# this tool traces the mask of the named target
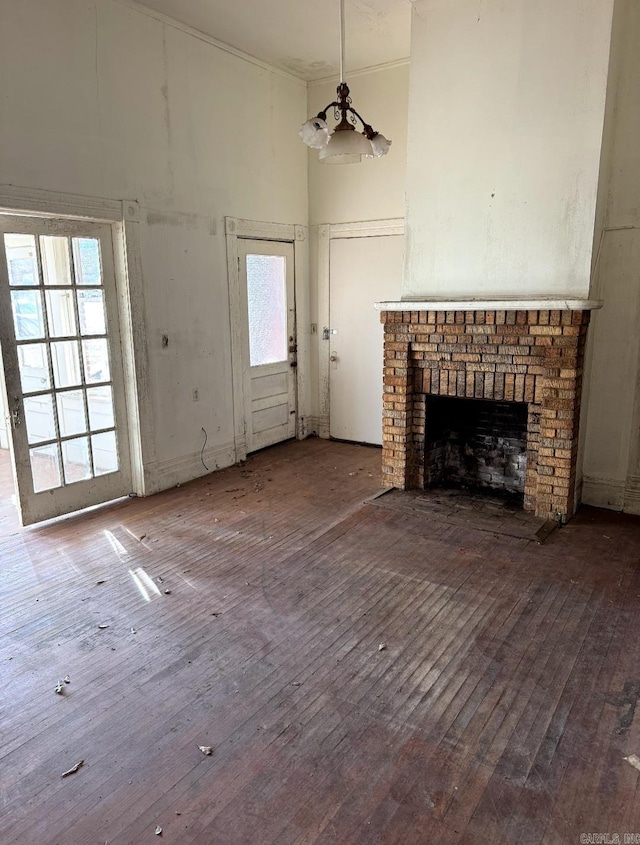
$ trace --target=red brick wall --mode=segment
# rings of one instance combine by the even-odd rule
[[[384,326],[383,475],[386,485],[403,489],[423,487],[424,465],[426,394],[527,402],[529,406],[527,436],[527,467],[524,507],[545,518],[569,518],[575,510],[575,485],[583,360],[590,311],[386,311],[380,315]]]

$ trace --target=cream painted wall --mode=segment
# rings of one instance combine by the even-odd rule
[[[336,223],[404,217],[409,77],[409,64],[348,76],[348,81],[354,108],[377,130],[393,141],[389,154],[381,159],[367,159],[355,165],[328,165],[319,163],[317,151],[310,150],[308,158],[309,168],[310,224]],[[330,83],[310,84],[308,94],[308,114],[313,116],[335,99],[337,80]],[[330,118],[330,129],[335,122]]]
[[[488,296],[537,294],[586,296],[589,290],[591,253],[605,97],[613,0],[416,0],[413,9],[407,176],[407,247],[404,295]]]
[[[640,144],[640,101],[637,96],[640,85],[640,6],[633,0],[616,0],[611,51],[611,65],[598,210],[594,292],[604,300],[604,308],[593,315],[589,343],[589,386],[584,426],[583,499],[587,503],[640,513],[640,394]]]
[[[328,420],[320,420],[322,403],[319,392],[328,390],[326,383],[321,386],[319,375],[319,356],[327,353],[327,342],[321,339],[322,326],[329,324],[328,305],[318,287],[317,225],[404,218],[409,78],[409,63],[398,66],[378,69],[367,73],[357,73],[347,77],[354,106],[372,126],[393,141],[389,154],[381,159],[366,160],[354,165],[330,166],[318,162],[317,151],[309,150],[308,158],[309,178],[309,215],[311,227],[311,260],[310,267],[312,312],[310,321],[318,325],[319,331],[316,342],[311,345],[312,367],[312,412],[315,428],[328,427]],[[337,80],[330,83],[310,84],[308,114],[313,116],[335,99]]]
[[[208,433],[208,449],[219,450],[219,464],[231,462],[233,433],[229,311],[224,226],[225,215],[268,221],[307,224],[307,154],[294,129],[307,117],[305,84],[244,60],[118,0],[23,0],[3,5],[0,33],[0,99],[2,106],[0,141],[0,183],[117,199],[136,199],[141,205],[140,235],[151,396],[155,425],[155,456],[160,487],[198,474],[204,427]],[[160,345],[163,332],[170,338],[166,350]],[[192,402],[192,388],[198,388],[200,401]]]

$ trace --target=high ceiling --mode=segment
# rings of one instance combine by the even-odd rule
[[[144,4],[254,57],[309,81],[337,74],[339,66],[339,0],[144,0]],[[346,70],[356,70],[408,58],[410,50],[410,0],[346,0]]]

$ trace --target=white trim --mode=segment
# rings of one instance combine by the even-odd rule
[[[155,431],[149,374],[144,287],[140,246],[139,225],[140,216],[138,203],[128,201],[123,203],[123,222],[114,226],[114,255],[119,303],[120,329],[131,459],[132,491],[139,496],[148,495],[153,483],[149,470],[155,461]]]
[[[403,236],[405,231],[405,223],[403,218],[391,218],[382,220],[356,221],[334,224],[324,224],[317,227],[318,337],[318,350],[319,402],[318,431],[320,438],[330,438],[330,404],[329,385],[330,379],[329,342],[323,340],[323,330],[330,327],[330,250],[331,240],[338,239],[360,238],[386,236]]]
[[[393,218],[391,219],[364,221],[357,221],[330,225],[330,239],[339,239],[383,236],[404,235],[405,227],[403,218]]]
[[[307,85],[304,79],[282,69],[269,64],[228,44],[213,37],[202,31],[135,0],[118,0],[121,4],[130,8],[165,25],[173,28],[193,37],[259,68],[271,72],[302,85]]]
[[[595,300],[564,298],[521,298],[501,298],[475,298],[414,300],[410,299],[395,301],[384,301],[373,304],[377,311],[387,311],[466,310],[470,311],[487,310],[596,310],[602,308],[603,300]]]
[[[62,218],[71,218],[88,219],[98,222],[123,222],[123,208],[137,207],[137,203],[132,203],[103,198],[98,198],[6,184],[0,184],[0,210],[15,213],[23,213],[33,217],[40,215]]]
[[[582,504],[622,511],[624,506],[625,494],[625,480],[613,477],[584,475],[582,481]]]
[[[640,477],[636,476],[627,476],[624,499],[624,511],[633,514],[640,514]]]
[[[319,417],[315,415],[311,416],[311,415],[306,418],[305,423],[306,432],[305,436],[309,436],[315,434],[319,434]]]
[[[243,366],[244,359],[242,325],[245,320],[238,262],[239,255],[238,240],[244,239],[274,241],[292,244],[294,253],[295,317],[297,352],[296,388],[297,394],[296,438],[303,439],[308,435],[307,411],[310,406],[310,361],[309,294],[308,271],[309,262],[308,229],[302,225],[253,221],[240,218],[225,217],[225,230],[227,250],[227,262],[232,369],[235,461],[244,460],[247,455],[247,446],[244,396],[248,389],[247,378]]]
[[[292,242],[299,238],[297,233],[301,234],[299,239],[304,239],[305,227],[288,224],[254,221],[239,218],[225,217],[225,232],[227,236],[260,240],[270,240]]]
[[[318,345],[319,411],[318,417],[319,423],[319,437],[326,439],[330,438],[329,423],[329,343],[323,340],[323,330],[329,327],[330,305],[329,301],[330,279],[330,244],[332,227],[328,225],[318,226],[317,235],[317,260],[318,312],[318,330],[317,341]]]
[[[236,447],[234,442],[228,442],[204,450],[202,457],[200,451],[155,463],[153,467],[155,480],[153,493],[180,484],[185,483],[234,464]],[[202,464],[203,459],[208,469]]]
[[[345,74],[350,80],[361,76],[393,69],[410,65],[410,57],[400,59],[378,64],[358,69],[348,70]],[[331,83],[336,84],[340,81],[337,73],[332,75],[311,80],[307,83],[309,87],[314,87]]]

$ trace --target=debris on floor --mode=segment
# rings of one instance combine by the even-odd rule
[[[131,627],[130,631],[132,635],[137,633],[137,629],[135,627]]]
[[[164,592],[165,595],[170,595],[172,591],[171,589],[165,589]]]
[[[387,646],[386,643],[383,642],[378,645],[378,651],[382,651],[386,650]]]
[[[640,771],[640,757],[634,754],[632,754],[623,758],[625,760],[631,765]]]
[[[63,691],[64,687],[63,682],[62,680],[59,680],[56,685],[55,690],[56,694],[63,695]]]
[[[107,624],[99,624],[98,627],[100,629],[105,629],[109,627],[109,625]]]
[[[213,752],[213,748],[209,746],[198,746],[200,751],[206,756],[211,756]]]
[[[68,675],[66,675],[63,680],[65,684],[69,684],[71,683],[70,676]]]
[[[96,581],[96,585],[101,585],[105,583],[106,579],[98,579],[100,580]]]
[[[156,825],[155,832],[156,835],[161,835],[162,833],[162,827],[158,825]]]
[[[84,760],[81,760],[69,769],[62,773],[61,778],[65,778],[77,772],[84,764]]]

